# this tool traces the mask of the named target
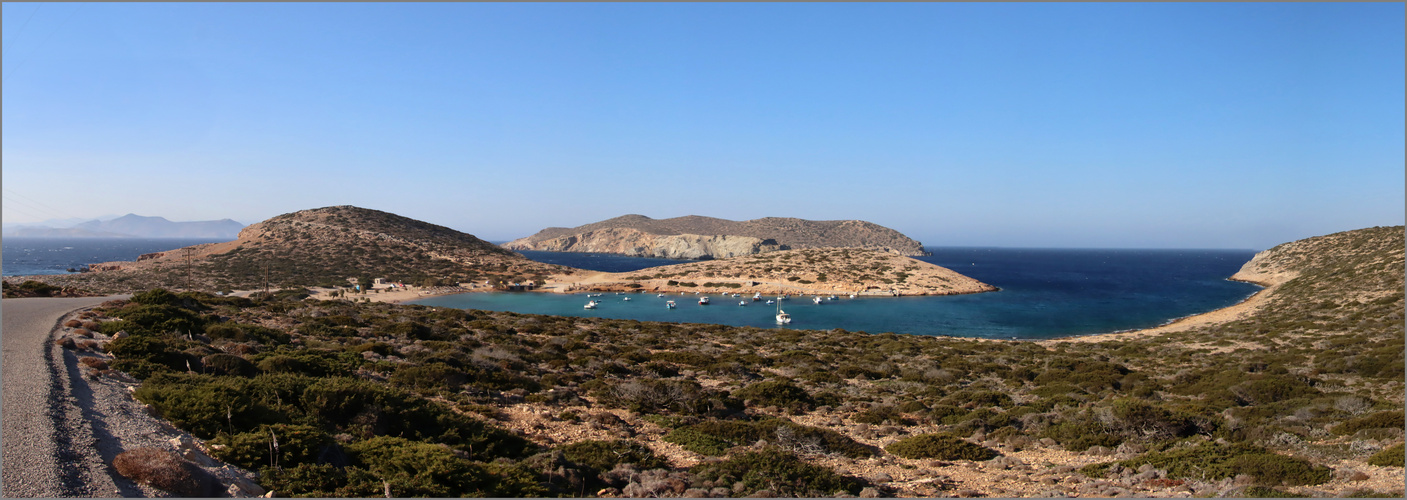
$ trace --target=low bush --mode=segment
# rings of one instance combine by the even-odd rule
[[[1331,479],[1332,473],[1327,467],[1317,466],[1305,460],[1274,453],[1264,448],[1243,444],[1224,445],[1208,442],[1196,446],[1160,452],[1153,452],[1119,463],[1124,466],[1135,469],[1148,463],[1157,468],[1166,470],[1169,476],[1205,480],[1218,480],[1246,474],[1254,477],[1258,485],[1285,485],[1289,486],[1321,484]]]
[[[724,454],[730,447],[750,445],[763,440],[781,447],[805,453],[832,453],[854,458],[870,457],[873,453],[870,448],[834,431],[801,425],[784,419],[769,418],[753,422],[739,421],[709,420],[676,428],[664,437],[665,441],[678,444],[687,449],[703,455],[716,456]]]
[[[1404,467],[1404,444],[1401,443],[1384,449],[1371,456],[1366,462],[1371,465],[1390,467]]]
[[[565,445],[559,448],[567,460],[589,467],[598,472],[608,472],[620,464],[633,464],[637,470],[647,470],[668,467],[668,463],[656,454],[648,447],[634,441],[622,440],[607,441],[587,440]]]
[[[1395,428],[1400,429],[1407,425],[1404,421],[1404,411],[1386,411],[1371,414],[1348,420],[1332,429],[1333,434],[1348,436],[1352,435],[1363,429],[1386,428]]]
[[[863,485],[855,479],[839,475],[828,468],[805,463],[790,453],[774,448],[767,448],[762,450],[749,452],[721,461],[700,463],[689,470],[701,479],[719,484],[731,484],[742,483],[742,488],[734,488],[734,496],[801,497],[831,497],[841,493],[855,495],[859,493]]]
[[[257,375],[258,370],[252,363],[239,356],[231,354],[219,353],[206,356],[200,360],[205,372],[215,375],[251,377]]]
[[[334,443],[330,435],[315,427],[304,425],[275,424],[261,426],[250,432],[239,433],[232,436],[224,434],[211,442],[225,446],[214,453],[217,458],[250,470],[257,470],[262,467],[292,467],[302,464],[315,464],[322,455],[330,453],[330,446]]]
[[[893,454],[904,458],[917,459],[962,460],[985,461],[1001,455],[994,450],[971,443],[954,436],[943,434],[922,434],[902,439],[889,445],[885,450]]]
[[[768,380],[747,386],[733,393],[735,397],[746,401],[751,400],[754,406],[776,406],[791,409],[795,411],[807,411],[814,407],[815,401],[805,389],[798,387],[787,381],[781,380]]]

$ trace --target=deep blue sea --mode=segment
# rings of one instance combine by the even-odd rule
[[[920,258],[1001,288],[998,292],[942,297],[878,297],[844,298],[815,305],[802,296],[782,303],[793,319],[790,329],[824,329],[1010,339],[1041,339],[1154,327],[1174,319],[1233,305],[1259,290],[1259,286],[1226,280],[1254,255],[1254,250],[1162,250],[969,248],[931,247],[933,255]],[[740,308],[737,299],[713,295],[711,305],[699,306],[695,294],[660,297],[648,294],[606,295],[599,309],[585,310],[585,294],[563,295],[544,293],[469,293],[414,301],[422,305],[571,316],[719,324],[774,328],[775,307],[751,302]],[[574,253],[522,252],[537,261],[602,271],[623,272],[685,261]],[[677,309],[666,309],[665,300],[676,300]]]
[[[29,238],[4,237],[0,250],[0,271],[6,276],[52,274],[68,274],[68,269],[75,269],[88,264],[116,261],[135,261],[139,255],[175,249],[194,245],[228,240],[171,238],[155,239],[132,238]]]

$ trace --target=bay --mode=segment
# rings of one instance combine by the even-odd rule
[[[790,329],[822,329],[1008,339],[1043,339],[1154,327],[1174,319],[1233,305],[1261,288],[1255,285],[1227,280],[1256,253],[1251,250],[1165,250],[930,247],[932,254],[917,259],[940,265],[1001,288],[998,292],[952,296],[840,298],[817,305],[800,296],[782,304],[793,319]],[[774,321],[775,307],[749,301],[740,307],[737,299],[713,293],[710,306],[697,305],[697,295],[606,294],[599,309],[584,310],[585,294],[517,293],[470,293],[415,300],[419,305],[538,314],[778,328]],[[675,261],[594,254],[523,252],[533,260],[595,270],[626,272]],[[665,308],[665,300],[675,300],[677,309]]]

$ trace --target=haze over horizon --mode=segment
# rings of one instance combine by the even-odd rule
[[[232,219],[248,225],[280,214],[334,205],[356,205],[443,225],[492,241],[512,240],[551,226],[572,227],[632,213],[662,219],[693,214],[739,220],[774,216],[818,220],[861,219],[895,229],[930,246],[1261,249],[1307,237],[1372,226],[1404,224],[1405,10],[1401,3],[1139,4],[408,4],[4,3],[3,8],[3,225],[131,213],[183,221]]]

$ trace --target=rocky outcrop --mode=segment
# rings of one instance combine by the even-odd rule
[[[774,240],[745,236],[681,234],[675,235],[655,235],[634,229],[622,228],[613,228],[541,240],[533,245],[532,249],[545,251],[568,252],[611,253],[631,256],[680,259],[726,258],[785,249]]]
[[[927,255],[920,243],[892,229],[860,220],[822,221],[771,217],[740,222],[700,216],[690,216],[659,220],[640,215],[627,215],[604,221],[571,228],[547,228],[534,235],[504,244],[507,249],[518,250],[615,253],[624,255],[695,259],[724,258],[790,249],[821,248],[854,248],[878,250],[906,256]]]

